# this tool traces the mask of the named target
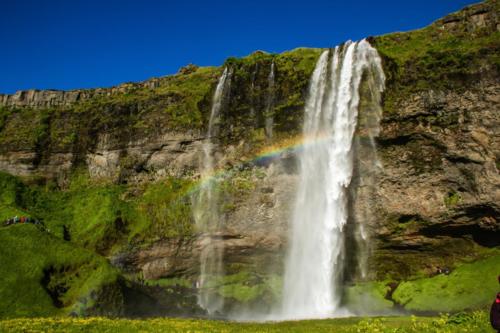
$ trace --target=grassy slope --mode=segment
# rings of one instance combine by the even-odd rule
[[[110,267],[104,259],[97,256],[91,252],[77,247],[37,228],[31,224],[26,225],[17,225],[0,228],[0,317],[27,316],[43,316],[63,314],[67,308],[97,290],[100,286],[114,282],[117,276],[116,272]],[[62,280],[56,282],[68,289],[64,296],[60,300],[66,309],[55,307],[53,302],[41,283],[44,276],[44,271],[52,267],[57,270],[79,270],[74,274],[69,274]]]
[[[492,257],[468,264],[460,266],[448,275],[441,274],[431,278],[421,279],[401,283],[393,294],[393,299],[400,304],[404,305],[407,310],[424,311],[448,312],[481,307],[489,304],[498,290],[498,284],[497,277],[500,272],[500,255]]]
[[[187,195],[192,186],[192,180],[170,178],[132,188],[106,182],[92,182],[85,172],[78,172],[73,175],[68,189],[62,190],[46,185],[26,185],[19,178],[0,172],[0,221],[15,215],[32,216],[42,220],[55,236],[63,238],[63,231],[66,226],[72,242],[98,252],[108,252],[116,243],[130,239],[141,239],[149,237],[171,237],[190,234],[192,226],[189,197]]]
[[[163,237],[189,234],[191,226],[191,214],[186,194],[191,185],[190,181],[171,179],[145,185],[135,197],[124,199],[126,187],[105,183],[91,183],[85,174],[75,174],[67,191],[56,190],[49,186],[27,185],[14,176],[0,173],[0,221],[15,215],[36,217],[44,222],[48,232],[31,224],[0,227],[0,317],[25,316],[45,316],[65,313],[78,301],[84,300],[91,291],[98,292],[102,286],[114,281],[118,275],[103,258],[94,252],[112,252],[112,247],[131,241],[137,242],[149,235]],[[48,293],[41,284],[44,272],[53,267],[57,274],[52,282],[54,289],[61,285],[65,290],[60,297],[64,310],[55,307]],[[64,225],[68,231],[71,241],[64,241]]]
[[[384,298],[390,289],[385,282],[380,282],[374,281],[370,282],[360,283],[346,288],[345,290],[344,301],[349,310],[355,313],[368,314],[390,314],[394,313],[394,303],[391,301]]]
[[[273,323],[241,323],[206,320],[181,319],[115,320],[101,318],[81,319],[36,319],[32,320],[20,319],[4,321],[0,321],[0,329],[9,332],[36,332],[40,331],[61,332],[104,332],[108,333],[121,332],[245,332],[330,332],[347,333],[376,332],[413,333],[428,332],[432,333],[483,332],[491,332],[486,311],[452,317],[443,316],[438,318],[412,317],[393,317],[369,319],[355,318],[297,321]]]

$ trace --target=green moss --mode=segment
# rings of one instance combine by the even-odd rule
[[[193,283],[189,280],[184,278],[160,278],[162,279],[154,280],[145,280],[144,283],[149,286],[158,286],[165,287],[180,286],[186,288],[191,288]]]
[[[111,247],[120,235],[117,224],[128,209],[128,205],[119,198],[124,191],[124,186],[109,184],[97,184],[90,182],[87,173],[78,172],[73,175],[69,188],[63,191],[48,186],[33,186],[24,188],[23,204],[31,214],[42,220],[51,231],[59,237],[63,237],[65,228],[69,234],[71,241],[91,249],[104,252]]]
[[[0,172],[0,219],[4,219],[17,215],[33,216],[43,221],[55,236],[62,238],[68,233],[71,241],[87,248],[103,253],[107,253],[117,246],[124,246],[128,240],[153,240],[170,237],[185,236],[192,234],[192,221],[189,192],[194,182],[186,179],[167,178],[155,183],[149,183],[138,189],[106,182],[93,182],[85,171],[77,171],[72,176],[68,189],[62,190],[52,187],[51,184],[27,186],[17,178]]]
[[[0,172],[0,221],[3,221],[8,218],[15,216],[15,215],[25,213],[20,209],[19,205],[22,199],[21,198],[22,191],[24,187],[23,183],[16,178],[8,174]]]
[[[277,66],[279,66],[280,70],[287,73],[301,71],[309,74],[312,73],[318,58],[323,49],[317,48],[296,48],[296,49],[284,52],[280,54],[276,55],[275,60]]]
[[[129,237],[154,239],[171,237],[186,236],[191,234],[193,230],[193,224],[191,210],[191,202],[188,193],[191,189],[193,185],[193,181],[186,179],[168,178],[159,182],[147,184],[142,194],[132,199],[131,202],[133,209],[129,210],[126,219],[132,222]]]
[[[302,117],[302,109],[309,79],[321,49],[301,48],[279,54],[270,54],[263,52],[256,52],[246,57],[240,59],[234,58],[227,59],[224,66],[231,69],[233,73],[231,80],[231,98],[225,106],[221,114],[221,135],[224,143],[234,143],[244,139],[251,142],[255,141],[255,134],[261,133],[265,126],[266,118],[273,117],[273,132],[275,136],[283,132],[299,131]],[[274,89],[270,90],[268,81],[272,63],[274,63],[275,82]],[[268,109],[269,98],[272,98],[272,107]]]
[[[7,121],[10,116],[14,111],[14,109],[13,108],[9,108],[4,106],[0,106],[0,131],[2,131]]]
[[[462,199],[459,193],[455,192],[451,192],[444,198],[444,202],[446,206],[451,207],[456,206],[461,200]]]
[[[242,271],[235,274],[228,274],[224,276],[211,279],[208,283],[208,288],[215,288],[220,295],[226,298],[242,303],[250,303],[256,301],[263,301],[269,305],[274,304],[280,297],[282,289],[282,278],[277,275],[261,275],[256,273],[252,273],[248,271]]]
[[[0,228],[0,291],[0,317],[37,316],[57,315],[67,313],[78,300],[98,290],[103,286],[112,283],[116,280],[117,274],[107,263],[104,259],[97,256],[88,251],[77,247],[37,228],[33,225],[27,224]],[[53,290],[57,285],[58,290],[57,303],[50,297],[47,290]],[[49,269],[59,273],[51,275],[52,279],[47,279],[47,274],[50,274]],[[78,274],[71,273],[78,269]]]
[[[3,111],[2,114],[3,124],[2,129],[0,132],[0,151],[17,150],[20,148],[24,150],[34,150],[37,143],[46,135],[47,125],[47,113],[36,110],[29,108],[20,108],[18,109],[12,109],[9,111]]]
[[[390,289],[386,282],[380,282],[376,281],[372,282],[360,283],[346,288],[343,301],[348,309],[356,313],[361,313],[365,314],[370,313],[376,314],[389,313],[392,311],[394,304],[385,298]]]
[[[169,96],[172,102],[163,110],[168,116],[168,126],[173,129],[191,129],[203,127],[203,119],[209,116],[202,113],[209,111],[207,107],[205,111],[201,109],[201,103],[206,99],[210,99],[212,87],[220,73],[220,69],[213,67],[204,67],[198,68],[193,72],[188,74],[181,74],[167,78],[155,92],[161,96]]]
[[[404,282],[398,286],[393,295],[393,299],[408,310],[419,311],[427,311],[446,312],[477,308],[488,305],[496,293],[498,288],[498,283],[497,278],[500,265],[500,256],[497,255],[492,257],[475,262],[459,266],[448,275],[441,274],[431,278],[427,278]]]
[[[228,298],[232,298],[238,301],[243,303],[252,301],[256,299],[261,295],[263,291],[262,286],[259,285],[249,286],[238,284],[229,284],[231,285],[226,285],[219,288],[218,292],[224,297]]]

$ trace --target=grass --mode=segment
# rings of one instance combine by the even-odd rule
[[[384,105],[385,112],[397,112],[399,100],[405,100],[410,93],[428,90],[441,90],[452,89],[458,91],[464,87],[476,81],[478,77],[482,77],[496,71],[500,68],[499,46],[500,34],[495,27],[471,29],[465,18],[467,10],[451,14],[460,19],[455,28],[442,28],[443,22],[439,21],[425,28],[408,32],[402,32],[373,37],[371,41],[383,58],[385,75],[388,77]],[[497,6],[492,1],[479,5],[484,7]]]
[[[473,263],[464,264],[458,267],[448,275],[441,274],[431,278],[426,278],[403,282],[398,286],[393,295],[393,299],[399,304],[404,305],[405,309],[412,311],[426,311],[445,312],[460,311],[464,309],[472,309],[481,307],[489,304],[498,290],[498,284],[497,277],[499,273],[500,261],[500,255],[496,255]]]
[[[0,317],[41,316],[52,316],[66,313],[80,301],[90,297],[103,286],[115,282],[117,274],[107,263],[104,259],[87,250],[75,246],[39,229],[31,224],[0,227],[0,293]],[[59,291],[55,300],[51,298],[47,290],[55,291]],[[47,278],[46,273],[52,269],[50,280],[43,281]]]
[[[431,333],[486,332],[491,332],[486,311],[479,311],[455,317],[443,316],[434,318],[424,317],[392,317],[370,318],[354,318],[258,323],[240,323],[227,321],[163,318],[143,320],[96,318],[77,319],[73,318],[51,318],[17,319],[0,321],[0,330],[7,332],[100,332],[104,333],[125,332],[222,332],[226,333],[235,332],[319,332],[358,333],[368,332],[401,333],[414,333],[427,332]]]
[[[227,274],[223,276],[211,277],[208,278],[207,288],[213,289],[221,296],[233,304],[241,306],[246,305],[252,305],[257,302],[261,306],[271,306],[277,302],[280,298],[282,289],[282,277],[274,274],[259,274],[248,270],[248,268],[240,268],[239,273]]]
[[[16,215],[32,216],[42,220],[55,236],[62,238],[66,237],[74,243],[102,254],[106,254],[129,241],[150,240],[168,237],[189,236],[192,232],[192,227],[189,191],[193,184],[192,180],[168,177],[156,182],[145,184],[139,188],[130,188],[124,185],[114,184],[104,181],[92,181],[86,171],[78,171],[73,173],[68,189],[62,190],[50,183],[43,185],[26,185],[19,178],[0,172],[0,222]]]
[[[355,313],[372,313],[374,314],[391,313],[395,310],[393,310],[394,303],[384,298],[390,289],[385,282],[367,282],[365,283],[359,283],[353,286],[346,288],[344,301],[346,307]]]
[[[200,105],[205,98],[209,98],[212,87],[220,73],[220,69],[215,67],[200,67],[191,73],[183,75],[177,75],[166,80],[164,84],[157,89],[157,93],[172,97],[175,102],[167,106],[164,111],[169,117],[169,121],[171,129],[182,129],[187,128],[191,129],[198,128],[203,128],[204,118],[208,118],[208,114],[204,115]]]
[[[126,218],[131,222],[129,238],[149,236],[158,235],[153,238],[164,237],[178,237],[191,235],[193,231],[190,196],[188,194],[193,185],[193,180],[169,177],[157,182],[148,184],[143,188],[144,192],[139,196],[131,200],[132,208]]]
[[[192,286],[192,281],[189,280],[185,278],[159,278],[161,279],[153,280],[145,280],[145,284],[149,286],[154,286],[169,287],[178,286],[186,288],[191,288]]]
[[[0,173],[0,221],[4,222],[3,221],[16,215],[20,216],[23,215],[28,215],[25,211],[18,206],[21,199],[20,197],[20,193],[24,188],[24,184],[18,179],[14,177],[4,173]]]

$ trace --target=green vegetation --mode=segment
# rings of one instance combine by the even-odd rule
[[[404,317],[362,318],[352,318],[279,322],[259,323],[240,323],[225,321],[190,319],[177,319],[169,318],[142,320],[131,320],[121,319],[117,320],[101,318],[78,319],[72,318],[57,318],[17,319],[0,321],[0,329],[9,332],[98,332],[106,333],[137,332],[235,332],[309,332],[368,333],[376,332],[385,333],[418,333],[425,332],[432,333],[491,332],[486,311],[479,311],[458,316],[443,316],[434,318],[426,317]]]
[[[385,112],[397,112],[398,101],[404,101],[410,93],[431,89],[438,90],[453,89],[457,91],[473,82],[482,75],[487,76],[488,71],[498,72],[500,68],[499,46],[500,32],[493,26],[475,27],[472,32],[467,15],[471,15],[471,10],[465,10],[448,16],[453,22],[448,24],[442,19],[425,28],[408,32],[393,33],[372,38],[371,41],[375,46],[384,59],[384,70],[388,79],[388,89],[386,89],[384,108]],[[483,7],[497,6],[493,0],[479,5]],[[478,10],[479,6],[473,9]]]
[[[164,238],[190,235],[193,231],[193,224],[191,212],[191,205],[189,193],[193,186],[193,181],[186,179],[168,178],[157,182],[145,185],[143,192],[140,196],[131,200],[132,208],[127,218],[132,224],[130,226],[130,237],[147,238],[151,240]]]
[[[189,191],[193,181],[183,179],[169,178],[153,183],[149,183],[139,188],[128,188],[124,185],[91,181],[87,173],[80,171],[74,173],[66,190],[56,189],[53,184],[28,186],[15,177],[0,172],[0,218],[6,219],[15,215],[33,216],[43,221],[53,234],[61,238],[65,237],[77,244],[101,253],[107,253],[116,245],[124,244],[128,239],[147,239],[151,240],[169,237],[190,235],[192,231]],[[136,191],[133,196],[129,191]]]
[[[251,303],[255,301],[263,301],[269,305],[273,304],[280,295],[282,287],[282,277],[275,275],[262,275],[244,270],[234,274],[230,274],[220,277],[215,277],[208,280],[207,288],[214,288],[222,296],[237,302],[244,303]]]
[[[0,107],[0,151],[37,151],[42,158],[47,151],[69,152],[85,152],[95,147],[100,134],[106,133],[111,139],[131,139],[163,133],[167,130],[191,130],[202,129],[208,116],[212,88],[220,73],[220,69],[213,67],[196,68],[188,73],[181,73],[159,79],[156,88],[134,84],[123,84],[112,93],[96,93],[90,98],[85,98],[70,105],[51,108],[36,108],[24,107],[20,108]]]
[[[149,183],[138,188],[101,182],[91,181],[86,172],[78,171],[73,174],[67,189],[61,190],[51,183],[41,185],[33,184],[29,186],[16,177],[0,172],[0,217],[2,221],[13,216],[31,216],[44,222],[45,227],[37,227],[32,224],[0,227],[0,285],[0,298],[6,300],[0,303],[0,317],[23,316],[46,316],[70,313],[85,314],[88,308],[99,307],[103,303],[96,304],[94,299],[100,295],[99,289],[115,281],[119,273],[111,269],[106,260],[94,253],[108,254],[140,241],[143,246],[146,242],[163,238],[190,235],[192,226],[188,191],[191,187],[192,181],[169,178],[153,183]],[[115,306],[121,296],[108,288],[106,292],[114,293],[109,301]],[[180,281],[159,281],[156,285],[177,284]],[[13,293],[26,290],[20,298],[15,298]],[[111,308],[108,313],[117,313]],[[41,281],[48,276],[48,281]]]
[[[157,94],[168,96],[174,100],[175,102],[167,106],[164,111],[169,117],[168,123],[172,129],[183,129],[187,128],[191,129],[198,128],[202,128],[209,116],[208,112],[204,115],[201,106],[205,98],[211,101],[211,90],[213,85],[220,73],[220,69],[215,67],[197,68],[194,72],[184,75],[177,75],[166,80],[156,91]]]
[[[451,192],[444,198],[444,202],[446,206],[451,207],[456,206],[461,200],[462,199],[459,193],[455,192]]]
[[[398,303],[404,306],[406,310],[419,311],[433,311],[440,312],[459,311],[465,309],[472,309],[481,307],[490,303],[497,291],[498,287],[498,283],[497,278],[500,265],[500,254],[492,257],[475,262],[459,266],[448,275],[441,274],[433,277],[404,282],[398,286],[393,295],[393,299]]]
[[[260,51],[255,52],[248,56],[240,59],[234,58],[228,58],[224,65],[233,71],[231,82],[231,99],[226,106],[221,116],[221,132],[225,142],[238,142],[243,138],[255,145],[271,139],[262,134],[266,118],[272,117],[274,126],[273,132],[276,137],[283,133],[298,132],[300,128],[300,124],[302,117],[302,109],[309,79],[320,53],[322,49],[299,48],[280,54],[271,54]],[[275,66],[275,83],[273,91],[269,90],[269,75],[273,61]],[[267,101],[272,96],[272,110],[267,110]]]
[[[81,160],[87,152],[94,150],[104,134],[109,143],[138,140],[174,131],[205,131],[208,121],[213,90],[222,69],[215,67],[197,67],[193,65],[182,68],[178,74],[157,79],[154,86],[129,83],[116,87],[111,91],[83,91],[81,96],[86,96],[70,105],[47,108],[22,107],[18,108],[0,107],[0,152],[22,151],[37,153],[37,163],[45,163],[52,152],[76,154]],[[274,116],[276,131],[298,130],[302,115],[301,110],[309,78],[320,50],[301,48],[277,55],[258,52],[242,59],[230,58],[225,63],[234,71],[231,87],[231,102],[225,106],[221,121],[221,133],[229,142],[249,137],[249,128],[264,128],[264,119],[268,116]],[[274,60],[276,69],[276,90],[272,92],[274,97],[274,109],[265,116],[265,105],[269,95],[268,80],[270,65]],[[248,116],[253,107],[254,118]],[[254,89],[248,89],[254,82]]]
[[[16,215],[20,216],[22,215],[29,216],[26,211],[21,208],[20,206],[22,199],[22,195],[24,188],[24,184],[18,179],[10,175],[0,172],[0,221],[3,221],[7,219]]]
[[[169,287],[178,286],[186,288],[191,288],[193,283],[189,280],[184,278],[160,278],[162,279],[154,280],[145,280],[145,284],[149,286],[154,286]]]
[[[0,317],[41,316],[51,316],[69,313],[80,302],[99,291],[104,286],[116,282],[117,274],[104,259],[97,256],[91,252],[77,247],[31,224],[0,228],[0,300]]]
[[[46,113],[39,112],[29,108],[19,109],[14,109],[2,108],[1,112],[2,126],[0,133],[0,151],[6,151],[11,148],[18,147],[34,148],[39,139],[43,135],[43,131],[46,127]]]
[[[390,290],[390,288],[386,282],[367,282],[365,283],[360,283],[350,287],[346,288],[344,303],[351,311],[367,314],[366,313],[382,314],[380,313],[389,313],[393,311],[394,303],[386,299],[386,296]]]
[[[14,109],[5,107],[6,106],[0,106],[0,130],[1,132],[6,124],[7,120],[9,117],[14,111]]]
[[[152,182],[128,184],[127,172],[141,165],[135,156],[122,156],[117,180],[96,180],[80,169],[88,153],[97,151],[98,143],[105,142],[109,149],[123,149],[125,143],[156,139],[166,133],[189,132],[189,137],[204,133],[208,120],[213,90],[223,68],[190,66],[171,76],[160,78],[151,85],[125,84],[110,90],[85,91],[81,94],[95,94],[90,98],[83,98],[71,105],[49,108],[0,108],[0,153],[15,153],[19,162],[35,166],[52,166],[57,153],[70,155],[75,167],[61,178],[69,177],[57,185],[43,176],[21,179],[0,172],[0,221],[15,215],[31,216],[44,222],[48,230],[30,225],[18,225],[0,228],[0,317],[29,316],[55,316],[72,312],[87,314],[86,310],[94,305],[100,290],[116,282],[117,274],[100,255],[110,256],[123,251],[132,251],[165,238],[193,236],[190,195],[197,185],[192,179],[168,177]],[[392,306],[388,284],[413,279],[399,284],[391,297],[397,304],[414,311],[452,311],[480,307],[488,303],[497,286],[494,279],[500,260],[496,255],[475,263],[453,266],[468,258],[475,260],[486,250],[464,238],[443,237],[435,245],[416,239],[402,250],[381,246],[373,257],[379,281],[356,285],[346,289],[345,302],[353,311],[388,312]],[[295,134],[299,133],[308,81],[322,49],[301,48],[278,54],[256,52],[242,59],[230,58],[223,64],[232,70],[230,98],[221,110],[220,141],[225,149],[229,143],[235,149],[227,161],[236,164],[265,146],[293,141]],[[385,112],[397,112],[399,105],[411,94],[424,91],[452,89],[457,92],[489,73],[498,73],[500,32],[495,27],[473,27],[465,21],[464,12],[450,16],[456,19],[451,25],[442,20],[424,29],[375,37],[371,41],[383,58],[388,87],[384,98]],[[274,325],[165,320],[153,321],[68,320],[57,323],[71,330],[75,326],[100,330],[155,330],[161,328],[231,330],[254,330],[327,331],[333,326],[348,331],[390,331],[401,325],[399,332],[424,330],[442,332],[485,328],[478,323],[484,312],[461,317],[425,319],[417,323],[406,318],[360,321],[356,319],[284,323]],[[280,296],[282,281],[278,275],[261,275],[243,264],[222,278],[214,279],[212,287],[231,302],[247,305],[263,300],[269,304]],[[254,194],[260,179],[259,170],[241,170],[235,167],[217,179],[222,213],[231,214],[243,200]],[[412,158],[414,173],[421,174],[441,166],[443,154],[437,149],[423,152],[421,141],[406,144],[408,154],[429,155],[432,159]],[[402,220],[398,217],[387,223],[392,243],[397,245],[397,238],[418,233],[423,224],[432,223],[416,215]],[[460,121],[459,113],[416,116],[415,122],[421,127],[458,129]],[[145,280],[146,287],[192,287],[188,278]],[[443,200],[448,208],[460,207],[462,196],[452,190]],[[274,135],[271,139],[264,129],[266,117],[273,117]],[[454,269],[450,275],[430,276],[438,266]],[[274,61],[276,83],[272,92],[269,88],[268,76]],[[29,325],[22,321],[0,322],[0,327],[17,324]],[[54,320],[34,321],[33,325],[53,325]],[[271,110],[266,107],[270,94],[274,97]],[[260,193],[260,203],[267,204],[268,196]],[[499,5],[488,2],[480,6]]]

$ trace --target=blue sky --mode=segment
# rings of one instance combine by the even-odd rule
[[[427,25],[440,17],[477,1],[455,0],[386,0],[371,1],[301,0],[194,1],[126,0],[1,0],[0,15],[0,93],[13,93],[18,90],[31,89],[72,89],[110,86],[129,81],[138,81],[177,72],[178,68],[189,63],[201,65],[220,65],[229,56],[244,56],[256,50],[279,52],[301,46],[318,47],[330,47],[349,39],[357,40],[367,36],[414,29]]]

